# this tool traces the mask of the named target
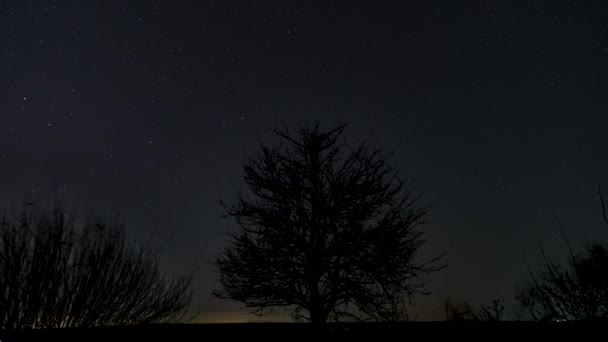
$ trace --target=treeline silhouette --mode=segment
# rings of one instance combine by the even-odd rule
[[[303,122],[294,129],[278,123],[271,131],[276,139],[272,144],[261,144],[258,152],[247,159],[243,167],[244,188],[238,188],[232,201],[222,202],[226,217],[236,221],[237,229],[228,234],[226,248],[215,258],[220,280],[215,296],[240,302],[259,316],[280,310],[289,312],[295,320],[312,322],[316,326],[331,321],[376,321],[394,322],[415,320],[418,314],[412,310],[413,296],[429,294],[425,289],[431,274],[444,268],[442,255],[423,257],[420,252],[426,241],[422,229],[431,208],[397,162],[367,141],[353,143],[345,137],[346,123]],[[25,203],[17,209],[4,209],[0,225],[0,328],[5,329],[119,326],[180,321],[188,314],[192,291],[192,274],[171,278],[160,270],[158,248],[127,240],[121,218],[86,220],[58,201]],[[574,321],[608,319],[608,250],[604,244],[596,243],[576,254],[565,237],[569,258],[566,262],[552,261],[541,247],[545,270],[536,273],[526,260],[531,280],[516,291],[516,298],[527,319],[541,321]],[[447,299],[444,307],[446,321],[498,321],[521,318],[509,314],[504,301],[497,299],[475,310],[465,303],[455,304]],[[608,224],[601,188],[599,192],[604,221]]]

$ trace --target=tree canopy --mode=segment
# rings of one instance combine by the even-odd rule
[[[215,295],[241,302],[258,314],[265,314],[278,307],[290,309],[296,317],[319,323],[348,317],[393,320],[403,312],[403,301],[415,293],[422,293],[430,272],[440,269],[436,264],[438,258],[420,259],[420,249],[426,241],[420,228],[429,211],[429,206],[421,203],[421,194],[414,192],[412,182],[377,148],[366,142],[350,144],[344,136],[346,124],[327,125],[318,122],[300,124],[293,132],[285,125],[279,125],[271,130],[278,139],[274,145],[261,144],[259,152],[249,157],[243,167],[245,189],[238,189],[233,203],[224,203],[226,215],[236,220],[240,230],[230,235],[230,244],[217,260],[221,286]]]

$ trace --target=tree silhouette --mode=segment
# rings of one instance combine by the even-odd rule
[[[493,299],[490,305],[486,306],[483,305],[481,306],[478,314],[475,314],[475,319],[482,321],[500,321],[504,320],[505,316],[505,307],[504,302],[500,299]]]
[[[1,217],[0,228],[0,328],[5,329],[78,327],[121,325],[163,321],[180,318],[186,311],[191,297],[191,275],[170,280],[159,269],[159,250],[127,241],[124,232],[124,226],[118,218],[110,221],[98,220],[93,224],[86,224],[71,210],[56,202],[45,207],[29,202],[19,210],[5,209]]]
[[[444,300],[444,312],[446,321],[469,321],[476,320],[475,314],[471,306],[466,302],[453,302],[449,297]]]
[[[220,276],[221,289],[216,292],[217,296],[242,302],[256,314],[262,315],[272,312],[274,308],[292,309],[295,317],[318,323],[344,318],[393,319],[403,298],[422,291],[430,272],[440,269],[436,264],[437,258],[419,262],[419,249],[425,242],[418,228],[429,210],[429,206],[418,206],[421,195],[413,193],[411,182],[401,177],[400,169],[392,167],[379,150],[364,142],[353,146],[348,144],[343,134],[346,125],[340,124],[325,129],[318,123],[300,124],[294,133],[283,124],[271,129],[279,141],[273,146],[261,145],[261,151],[247,160],[244,166],[244,180],[246,191],[238,190],[234,204],[223,203],[227,217],[234,218],[241,229],[230,236],[230,244],[217,260]]]
[[[474,310],[470,304],[466,301],[456,302],[452,301],[449,297],[444,300],[443,308],[446,321],[456,321],[460,322],[467,321],[500,321],[505,320],[506,316],[505,311],[505,302],[501,299],[493,299],[489,305],[481,305],[478,310]]]
[[[608,249],[605,244],[595,243],[584,249],[583,253],[575,255],[565,235],[563,235],[569,252],[569,260],[565,265],[552,261],[546,254],[541,245],[540,249],[544,260],[544,270],[539,274],[535,274],[526,260],[532,282],[517,291],[517,299],[535,320],[591,320],[608,318]],[[597,189],[602,207],[603,218],[607,225],[606,211],[601,189]]]

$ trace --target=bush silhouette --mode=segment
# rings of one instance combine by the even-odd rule
[[[4,329],[78,327],[124,325],[151,322],[160,322],[178,318],[185,313],[191,298],[191,275],[169,280],[159,269],[159,250],[127,241],[124,230],[124,226],[118,218],[111,220],[97,220],[91,224],[87,224],[75,214],[77,213],[54,201],[47,206],[27,202],[20,210],[4,209],[0,224],[0,327]]]
[[[604,243],[596,242],[585,248],[582,253],[575,254],[564,235],[569,254],[569,260],[564,264],[551,260],[546,254],[541,245],[540,249],[544,260],[544,270],[536,275],[526,261],[532,281],[517,291],[517,299],[534,320],[564,321],[569,320],[587,320],[608,319],[608,248]],[[608,224],[604,200],[600,187],[598,191],[601,204],[604,222]]]

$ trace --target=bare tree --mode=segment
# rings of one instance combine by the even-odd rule
[[[324,129],[320,123],[299,125],[296,132],[292,132],[284,124],[272,129],[279,141],[273,146],[262,145],[259,153],[249,158],[244,166],[245,191],[237,191],[235,203],[228,205],[223,203],[227,216],[235,218],[241,230],[231,235],[230,245],[217,260],[222,288],[216,292],[217,296],[242,302],[262,316],[276,308],[292,309],[295,317],[318,323],[350,317],[382,319],[393,316],[394,305],[414,293],[421,292],[429,273],[440,269],[436,265],[437,257],[420,262],[419,251],[425,240],[418,229],[430,208],[418,204],[421,196],[412,191],[411,182],[401,177],[400,169],[392,167],[379,150],[366,143],[349,145],[343,135],[345,124]]]
[[[444,302],[443,306],[445,318],[446,321],[500,321],[505,320],[506,316],[505,311],[505,302],[501,299],[493,299],[489,305],[481,305],[478,310],[474,310],[472,306],[467,301],[454,302],[451,298],[447,297]]]
[[[475,314],[471,306],[466,302],[453,302],[449,297],[444,300],[444,312],[446,321],[469,321],[476,320]]]
[[[539,274],[535,274],[526,259],[527,267],[532,279],[530,283],[517,291],[517,299],[535,320],[585,320],[604,319],[608,318],[608,249],[604,243],[594,243],[576,256],[564,234],[564,238],[569,252],[569,260],[564,264],[550,260],[541,245],[540,249],[544,260],[544,270]],[[604,221],[608,224],[601,188],[598,189]]]
[[[500,321],[504,320],[505,316],[505,307],[504,302],[500,299],[493,299],[490,305],[484,306],[483,304],[480,308],[479,313],[475,314],[475,319],[481,321]]]
[[[124,234],[124,225],[117,219],[110,221],[97,220],[94,224],[85,224],[83,220],[78,218],[75,212],[56,202],[46,207],[29,203],[19,210],[5,209],[1,217],[0,234],[0,327],[5,329],[79,327],[122,325],[163,321],[180,318],[186,312],[191,296],[191,275],[169,279],[159,269],[159,249],[128,242]]]

